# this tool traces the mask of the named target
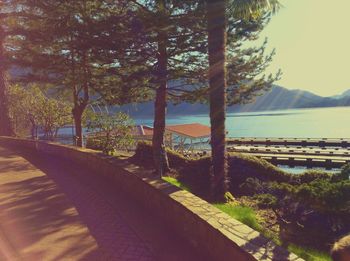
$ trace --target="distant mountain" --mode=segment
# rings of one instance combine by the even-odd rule
[[[241,106],[237,106],[237,111],[253,111],[276,110],[294,108],[313,107],[320,103],[323,99],[323,97],[314,94],[310,92],[299,90],[289,90],[285,88],[279,86],[275,86],[271,89],[272,90],[261,96],[256,98],[255,102],[245,105]]]
[[[296,89],[297,90],[292,90],[279,86],[275,85],[270,91],[260,96],[256,97],[255,101],[249,104],[232,106],[227,109],[228,112],[249,112],[256,111],[279,110],[297,108],[335,107],[340,106],[350,106],[350,89],[341,94],[329,97],[323,97],[310,92]],[[168,114],[173,115],[187,115],[206,114],[210,113],[208,105],[202,104],[180,103],[182,104],[176,105],[168,104]],[[123,106],[119,107],[114,107],[113,110],[127,112],[134,116],[143,116],[148,117],[153,115],[154,106],[153,102],[149,102],[140,104]],[[21,76],[26,73],[28,73],[28,70],[24,70],[16,67],[10,70],[10,74],[16,77]],[[177,85],[179,81],[169,82],[169,85]]]
[[[278,86],[274,86],[270,91],[261,96],[258,96],[255,101],[249,104],[232,106],[227,109],[228,112],[249,112],[256,111],[279,110],[297,108],[308,108],[327,107],[350,106],[350,89],[337,97],[322,97],[307,91],[299,90],[291,90]],[[168,104],[168,115],[185,115],[208,114],[209,110],[209,105],[201,104],[180,103],[182,104],[176,105]],[[153,115],[153,102],[144,103],[135,105],[128,105],[114,108],[117,110],[125,111],[134,116],[149,116]]]
[[[345,91],[342,93],[343,94],[333,96],[330,98],[334,98],[338,99],[350,96],[350,89]]]

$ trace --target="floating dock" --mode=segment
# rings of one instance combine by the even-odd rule
[[[285,138],[230,138],[227,142],[229,151],[251,154],[259,158],[265,159],[275,165],[300,166],[304,166],[309,168],[320,167],[328,169],[340,168],[345,164],[350,163],[350,139],[315,139]]]
[[[307,146],[324,147],[335,147],[350,148],[350,138],[324,138],[320,139],[310,138],[227,138],[227,145],[241,145],[245,144],[256,145],[275,145],[294,146],[309,147]]]

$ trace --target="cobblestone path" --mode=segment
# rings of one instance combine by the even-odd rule
[[[107,181],[91,174],[85,167],[66,160],[25,152],[18,154],[6,148],[0,147],[0,260],[108,260],[204,260],[180,239],[171,230],[134,202],[126,198]]]

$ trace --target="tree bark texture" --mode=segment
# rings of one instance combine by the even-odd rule
[[[226,57],[226,17],[225,13],[226,5],[226,0],[207,0],[208,38],[209,72],[209,90],[211,134],[212,168],[212,199],[215,201],[225,201],[225,194],[228,188],[227,169],[226,133],[225,125],[226,111],[226,90],[227,86],[226,79],[226,69],[225,65]]]
[[[169,171],[169,165],[167,156],[165,148],[165,128],[166,120],[167,98],[167,67],[168,63],[167,46],[167,36],[165,30],[165,25],[164,28],[160,28],[160,31],[158,35],[158,59],[157,78],[157,82],[159,86],[156,91],[155,107],[154,116],[154,130],[152,142],[153,148],[153,155],[156,172],[161,177],[165,172]],[[165,11],[165,4],[164,0],[159,0],[158,5],[160,12]]]

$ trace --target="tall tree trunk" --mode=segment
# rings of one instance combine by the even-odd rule
[[[156,91],[156,95],[154,117],[154,130],[152,142],[153,148],[153,153],[155,168],[158,175],[162,176],[165,172],[169,171],[169,165],[167,156],[165,148],[165,130],[167,99],[167,66],[168,62],[167,47],[167,35],[165,31],[165,24],[158,35],[158,56],[157,83],[160,85]],[[165,13],[165,4],[164,0],[158,0],[158,9],[160,13]]]
[[[83,107],[80,105],[75,104],[73,109],[72,112],[74,120],[75,127],[75,131],[76,143],[75,145],[79,147],[83,147],[83,140],[82,121],[82,115],[84,111],[85,107]]]
[[[153,141],[152,139],[153,145],[153,153],[155,168],[158,175],[162,176],[165,172],[169,171],[169,165],[167,156],[165,148],[165,141],[164,137],[165,133],[165,127],[166,105],[166,84],[162,83],[160,87],[157,89],[156,96],[155,105],[154,124]]]
[[[225,13],[226,5],[226,0],[207,0],[208,38],[209,70],[209,89],[211,133],[212,167],[213,165],[212,182],[212,199],[215,201],[223,201],[226,192],[228,188],[227,171],[226,131],[225,127],[226,109],[226,89],[227,85],[226,80],[226,70],[225,65],[226,53],[226,17]]]
[[[7,136],[11,136],[15,133],[14,132],[9,112],[8,95],[8,86],[5,74],[5,70],[4,61],[5,63],[3,45],[5,38],[5,33],[0,24],[0,135]]]

